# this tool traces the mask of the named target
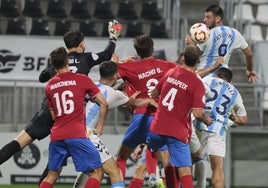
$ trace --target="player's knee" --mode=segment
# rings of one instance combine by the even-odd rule
[[[102,178],[104,174],[104,172],[102,168],[98,168],[94,170],[95,171],[90,172],[90,177],[93,177],[99,180],[99,182]]]
[[[129,157],[133,149],[126,146],[122,145],[118,153],[117,154],[117,158],[122,159],[123,159],[127,160]]]
[[[142,179],[143,177],[144,179],[144,175],[145,176],[147,171],[146,166],[146,164],[144,163],[140,163],[136,169],[135,172],[135,177],[138,177]]]

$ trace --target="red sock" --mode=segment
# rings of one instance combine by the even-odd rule
[[[147,171],[149,175],[153,173],[154,174],[156,174],[156,169],[158,158],[158,153],[156,152],[151,152],[147,147],[146,150],[146,163]]]
[[[166,166],[168,167],[165,167],[166,184],[166,186],[167,188],[171,188],[178,187],[179,185],[179,179],[177,179],[176,170],[174,166],[170,165]]]
[[[44,181],[43,180],[39,186],[39,188],[52,188],[53,186],[53,185],[47,182]]]
[[[100,188],[100,181],[95,178],[89,177],[85,185],[85,188]]]
[[[128,188],[142,188],[143,184],[143,180],[142,179],[134,178],[133,178],[128,186]]]
[[[190,175],[185,175],[187,176],[182,176],[181,179],[181,183],[183,188],[193,188],[194,187],[193,184],[192,176]]]
[[[120,169],[122,173],[123,179],[125,178],[126,170],[126,160],[122,158],[117,158],[116,163],[117,165]]]

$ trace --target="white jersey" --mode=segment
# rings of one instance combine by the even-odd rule
[[[227,26],[222,25],[211,29],[210,32],[210,36],[206,42],[205,43],[197,44],[202,53],[201,54],[200,63],[199,63],[197,68],[198,70],[206,68],[214,64],[219,57],[222,56],[225,58],[224,64],[221,65],[227,68],[228,68],[228,66],[229,60],[234,49],[244,49],[249,46],[248,45],[244,38],[239,31],[233,28],[231,28]]]
[[[102,143],[101,139],[96,135],[94,133],[92,129],[94,129],[97,123],[99,114],[99,106],[95,103],[93,103],[89,101],[86,105],[86,123],[88,135],[89,138],[99,152],[101,159],[102,164],[112,157],[111,153],[109,151],[106,146]],[[105,98],[108,104],[108,109],[116,108],[117,107],[127,103],[129,99],[123,92],[116,90],[109,86],[103,84],[99,82],[94,83],[96,84]]]
[[[105,98],[108,104],[108,109],[112,109],[127,103],[129,100],[128,96],[126,96],[123,92],[116,90],[111,87],[98,82],[94,84],[96,84]],[[94,129],[97,123],[99,114],[99,106],[95,103],[88,102],[86,105],[86,123],[87,129],[91,128]]]
[[[246,116],[246,112],[241,95],[235,87],[231,84],[217,77],[207,76],[202,79],[203,82],[206,89],[206,98],[205,109],[208,114],[214,119],[213,123],[209,126],[207,126],[199,121],[196,125],[196,129],[203,130],[216,133],[222,136],[226,136],[226,130],[228,129],[229,117],[232,109],[235,109],[237,116]]]

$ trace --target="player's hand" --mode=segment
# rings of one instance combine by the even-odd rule
[[[101,136],[103,132],[103,126],[101,126],[97,125],[94,130],[94,134],[98,135],[96,136]]]
[[[259,78],[255,72],[253,71],[248,71],[247,69],[246,74],[248,78],[248,82],[253,83],[255,83],[258,79]]]
[[[187,45],[194,45],[195,43],[188,34],[186,34],[185,39],[186,46]]]
[[[220,65],[224,63],[225,63],[225,58],[221,56],[222,57],[219,57],[215,63],[211,66],[211,68],[210,72],[216,70],[218,68],[219,68]]]
[[[225,58],[222,56],[221,56],[217,59],[216,63],[217,61],[220,65],[221,64],[225,63]]]
[[[236,116],[236,115],[232,113],[232,114],[229,115],[229,119],[233,121],[234,122],[235,122]]]
[[[135,91],[135,93],[134,93],[129,97],[134,99],[135,98],[137,98],[137,96],[142,92],[140,91]]]
[[[112,22],[111,20],[108,24],[108,30],[109,36],[110,38],[114,38],[116,40],[119,36],[121,32],[123,27],[122,26],[118,21],[114,20]]]
[[[138,56],[134,56],[136,55],[132,56],[129,56],[121,60],[120,59],[120,63],[124,63],[134,61],[138,59]]]
[[[142,157],[142,155],[141,155],[145,145],[143,144],[141,144],[137,147],[136,148],[133,153],[133,155],[132,155],[134,159],[138,159]]]
[[[150,98],[149,101],[150,99],[149,104],[151,106],[155,106],[153,107],[158,108],[158,104],[155,100]]]
[[[204,123],[208,126],[210,126],[213,122],[214,119],[212,117],[208,117]]]
[[[119,83],[113,87],[115,88],[113,89],[121,91],[124,93],[125,91],[125,83],[123,82],[121,83]]]

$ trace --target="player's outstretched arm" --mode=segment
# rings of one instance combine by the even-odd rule
[[[120,23],[115,20],[108,22],[109,43],[103,51],[97,53],[98,59],[94,60],[94,64],[96,65],[102,63],[103,61],[107,61],[111,59],[114,52],[115,52],[116,42],[116,41],[120,34],[122,30],[122,27]]]
[[[243,50],[243,51],[246,56],[247,66],[246,77],[247,75],[248,81],[248,82],[253,83],[254,83],[258,80],[258,76],[257,75],[253,70],[253,55],[252,50],[248,47]]]
[[[219,68],[219,66],[223,63],[224,63],[225,60],[224,57],[219,57],[216,62],[212,65],[206,68],[198,70],[195,72],[201,77],[203,77],[209,74]]]
[[[108,24],[108,28],[109,38],[113,38],[114,40],[118,40],[117,39],[121,33],[123,28],[121,24],[116,20],[112,20],[114,21],[110,21]]]

